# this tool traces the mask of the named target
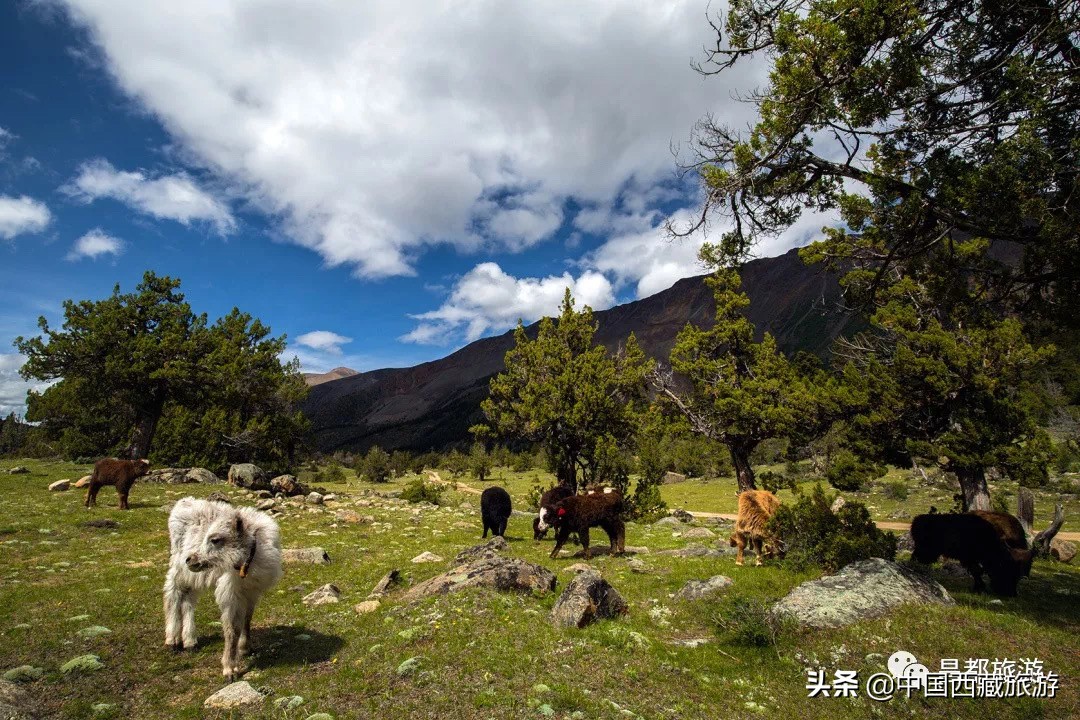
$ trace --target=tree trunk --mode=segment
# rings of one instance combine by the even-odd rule
[[[967,512],[975,510],[991,510],[990,498],[985,476],[984,468],[978,467],[957,469],[955,473],[960,483],[963,503],[963,511]]]
[[[556,470],[556,478],[558,483],[566,485],[575,493],[577,492],[577,480],[575,463],[572,457],[567,457],[558,459]]]
[[[137,410],[137,417],[135,426],[133,430],[130,443],[126,451],[127,456],[131,459],[143,459],[148,458],[157,425],[163,413],[164,399],[155,399],[150,400],[147,406]]]
[[[734,467],[737,481],[737,494],[749,489],[756,489],[755,478],[750,461],[750,455],[755,446],[739,443],[729,443],[728,447]]]

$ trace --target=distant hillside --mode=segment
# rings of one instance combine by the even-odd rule
[[[305,383],[309,386],[315,386],[327,382],[357,375],[359,371],[344,367],[338,367],[325,373],[320,374],[314,373],[303,373]]]
[[[310,391],[303,410],[312,421],[316,445],[321,451],[364,450],[376,444],[386,448],[426,450],[469,439],[468,428],[482,419],[478,404],[487,396],[489,378],[504,369],[504,355],[513,345],[513,332],[478,340],[444,358],[408,368],[375,370],[316,384]],[[782,256],[752,261],[743,268],[743,286],[751,300],[747,315],[760,332],[770,331],[785,352],[805,350],[824,356],[835,337],[855,329],[853,316],[836,311],[839,289],[835,277],[802,263],[794,249]],[[599,326],[596,340],[613,349],[633,331],[647,354],[666,360],[679,330],[688,322],[711,326],[715,308],[703,276],[681,280],[669,289],[643,299],[594,313]],[[528,329],[535,334],[536,323]]]

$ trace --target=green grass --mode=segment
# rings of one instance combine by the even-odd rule
[[[349,471],[347,483],[329,486],[341,499],[322,509],[291,503],[278,518],[286,547],[323,546],[334,560],[330,566],[289,566],[281,584],[263,599],[255,615],[253,670],[244,679],[275,692],[261,710],[244,712],[246,718],[303,718],[320,711],[340,718],[539,718],[548,706],[558,718],[718,718],[786,715],[809,718],[924,717],[1077,717],[1080,713],[1077,689],[1080,569],[1039,560],[1017,598],[998,603],[968,592],[969,579],[938,576],[958,601],[955,607],[914,608],[829,633],[783,631],[773,646],[743,646],[717,627],[716,616],[728,612],[730,599],[684,605],[670,598],[687,580],[726,574],[736,582],[730,593],[761,604],[774,600],[814,574],[793,572],[780,565],[736,567],[729,556],[718,560],[655,556],[655,551],[687,544],[669,529],[630,524],[626,543],[654,551],[640,556],[650,573],[632,573],[625,558],[596,557],[593,562],[630,603],[629,617],[579,630],[555,629],[546,619],[557,596],[507,595],[482,590],[430,599],[406,607],[392,594],[374,614],[357,616],[352,609],[386,571],[397,567],[412,584],[443,571],[457,552],[479,541],[478,496],[447,490],[443,509],[422,511],[414,525],[413,509],[362,493],[398,491],[411,477],[376,486],[358,483]],[[118,511],[112,489],[102,491],[97,510],[85,511],[80,490],[50,494],[45,487],[56,478],[77,478],[88,468],[67,463],[0,462],[0,473],[14,463],[30,466],[32,474],[0,477],[0,671],[27,663],[45,668],[46,676],[29,687],[50,718],[229,718],[202,709],[202,701],[224,684],[220,675],[221,634],[212,597],[203,597],[198,610],[200,648],[175,654],[163,648],[161,591],[168,551],[165,506],[182,496],[224,491],[237,503],[254,503],[246,493],[229,487],[136,484],[129,513]],[[890,701],[806,698],[806,665],[877,672],[883,663],[867,654],[887,655],[904,648],[933,668],[941,657],[1038,657],[1063,678],[1057,698],[1050,700]],[[533,543],[529,517],[514,516],[508,531],[512,554],[552,568],[564,588],[572,558],[548,559],[552,541]],[[733,510],[734,492],[729,483],[692,481],[664,487],[669,503],[681,497],[692,510]],[[490,483],[460,478],[471,486],[506,485],[519,508],[534,481],[549,482],[546,473],[498,471]],[[84,652],[100,655],[106,669],[81,677],[61,676],[59,666]],[[341,604],[310,608],[301,603],[302,595],[329,581],[342,588]],[[335,510],[349,508],[390,526],[337,523]],[[273,708],[273,698],[303,695],[304,705],[287,712]],[[443,557],[444,563],[414,566],[409,560],[427,549]],[[420,659],[416,673],[400,678],[395,668],[414,656]],[[116,519],[115,529],[86,527],[90,518]],[[92,639],[78,631],[97,624],[113,631]],[[710,638],[700,647],[682,647],[678,640]],[[98,703],[113,704],[112,711],[94,713]],[[885,509],[884,497],[873,495],[871,502]],[[915,490],[904,504],[920,501]]]

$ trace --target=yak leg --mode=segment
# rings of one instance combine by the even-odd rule
[[[559,552],[565,543],[569,535],[569,531],[561,527],[556,529],[555,542],[555,546],[550,554],[550,558],[552,559],[556,558]]]
[[[579,531],[579,536],[584,552],[584,556],[586,560],[591,559],[589,528],[586,527]]]
[[[736,532],[733,537],[737,548],[736,560],[735,561],[737,566],[742,566],[744,562],[744,549],[746,544],[745,539],[742,533]]]
[[[234,679],[242,673],[240,658],[239,644],[248,610],[248,603],[243,594],[229,582],[224,577],[217,587],[215,595],[220,609],[224,641],[224,647],[222,657],[222,675],[229,679]]]
[[[85,503],[85,507],[90,508],[96,506],[96,498],[101,486],[92,479],[88,488],[87,495]]]
[[[979,562],[972,562],[968,563],[962,563],[963,567],[973,576],[973,592],[978,592],[980,593],[985,591],[985,585],[982,578],[983,570]]]
[[[256,603],[254,599],[249,598],[238,643],[238,659],[243,659],[248,653],[250,649],[251,621]]]
[[[762,566],[763,542],[760,537],[753,537],[751,540],[756,557],[755,562],[756,566]]]

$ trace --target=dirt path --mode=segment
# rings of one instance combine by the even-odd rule
[[[469,494],[479,495],[482,491],[461,482],[455,483],[443,480],[437,472],[427,471],[430,481],[449,487],[455,487],[458,491]],[[737,519],[737,514],[696,511],[688,511],[694,518],[711,519],[721,519],[733,521]],[[905,532],[910,528],[910,523],[887,521],[874,521],[879,529]],[[1062,531],[1056,535],[1064,540],[1075,541],[1080,541],[1080,532]]]

